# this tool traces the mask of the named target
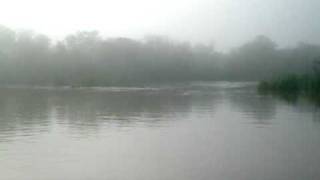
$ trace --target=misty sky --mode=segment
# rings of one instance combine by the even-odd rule
[[[147,34],[167,35],[173,39],[190,41],[196,43],[200,42],[205,43],[214,43],[217,49],[224,50],[237,46],[260,34],[266,35],[276,41],[279,45],[284,46],[293,45],[297,42],[302,41],[313,43],[320,43],[320,23],[319,18],[320,0],[156,0],[73,0],[10,0],[1,2],[0,11],[0,24],[17,29],[32,29],[37,32],[44,33],[54,38],[61,38],[68,33],[72,33],[78,30],[98,30],[107,37],[122,36],[134,38],[141,38]]]

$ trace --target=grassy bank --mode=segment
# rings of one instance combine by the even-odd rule
[[[315,95],[320,95],[320,74],[318,73],[319,74],[299,75],[290,75],[276,79],[271,80],[267,81],[261,81],[258,86],[258,90],[261,91],[269,91],[283,93],[303,93]]]
[[[258,89],[259,93],[263,94],[267,94],[278,97],[290,103],[296,103],[300,96],[312,102],[318,106],[320,106],[320,74],[318,73],[319,74],[299,75],[290,75],[276,79],[271,80],[267,81],[261,81],[258,85]]]

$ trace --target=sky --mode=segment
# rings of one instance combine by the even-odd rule
[[[81,30],[99,30],[104,37],[126,37],[139,39],[147,35],[164,35],[173,39],[195,43],[213,44],[218,50],[227,50],[231,48],[236,47],[252,39],[258,35],[265,35],[271,38],[280,46],[292,46],[299,42],[320,43],[320,0],[0,0],[0,24],[15,29],[31,29],[39,33],[43,33],[55,39],[61,39],[66,35]]]

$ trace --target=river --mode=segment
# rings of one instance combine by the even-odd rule
[[[140,87],[78,88],[0,88],[0,180],[173,180],[307,180],[320,179],[320,106],[304,98],[289,99],[256,93],[255,83],[217,82],[194,82],[196,83]]]

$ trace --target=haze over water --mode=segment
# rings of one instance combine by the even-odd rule
[[[226,82],[204,83],[195,83],[132,88],[48,88],[0,88],[0,179],[11,180],[54,180],[61,179],[78,180],[101,179],[142,180],[162,180],[173,179],[178,180],[209,179],[228,180],[232,179],[243,180],[295,180],[320,178],[320,111],[318,106],[303,98],[294,99],[290,101],[268,95],[257,94],[254,83],[230,83]]]

